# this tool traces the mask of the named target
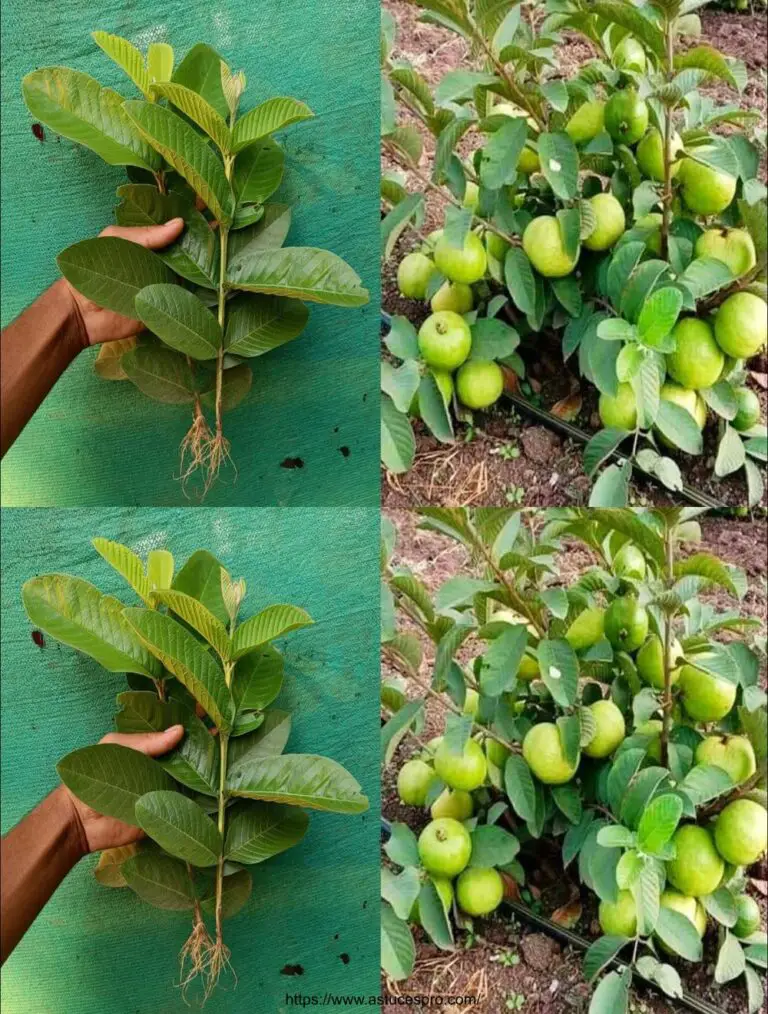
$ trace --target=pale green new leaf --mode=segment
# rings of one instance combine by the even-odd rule
[[[22,599],[29,618],[38,627],[52,637],[92,657],[110,672],[131,672],[157,679],[161,673],[161,667],[144,647],[122,615],[123,604],[113,597],[105,595],[90,583],[81,579],[61,574],[51,574],[30,579],[23,586]]]
[[[132,43],[122,37],[102,31],[95,31],[90,34],[96,43],[128,76],[145,96],[148,96],[151,84],[151,80],[141,53]]]
[[[219,621],[226,625],[229,621],[228,613],[223,598],[221,573],[223,568],[221,562],[206,550],[197,550],[186,562],[174,579],[173,588],[197,599],[209,609]]]
[[[135,301],[136,312],[143,323],[167,345],[195,359],[202,360],[215,359],[222,344],[222,330],[214,314],[192,293],[178,285],[161,283],[145,287],[137,295]]]
[[[276,296],[244,293],[235,297],[228,305],[227,324],[225,338],[225,347],[231,354],[249,357],[259,356],[296,338],[304,329],[309,317],[308,308],[299,300]]]
[[[146,604],[150,605],[151,584],[147,577],[144,566],[141,560],[134,552],[124,545],[102,538],[93,538],[92,544],[96,550],[128,583]]]
[[[222,850],[222,840],[216,825],[200,806],[179,792],[158,790],[149,792],[140,797],[135,805],[136,819],[140,827],[168,853],[195,866],[212,866],[217,862]]]
[[[283,149],[270,138],[265,138],[251,145],[236,157],[232,182],[239,206],[252,201],[257,204],[265,202],[279,187],[283,176],[285,160]]]
[[[152,590],[170,589],[174,573],[174,557],[168,550],[152,550],[148,552],[147,563],[147,576]]]
[[[313,113],[303,102],[287,97],[275,97],[267,100],[248,112],[236,122],[233,132],[233,151],[238,152],[252,143],[292,124],[313,117]]]
[[[284,669],[283,656],[269,644],[260,649],[246,654],[236,663],[232,684],[232,692],[238,712],[248,710],[264,710],[278,695],[282,685]]]
[[[194,905],[194,889],[185,864],[162,853],[153,852],[141,852],[125,861],[121,867],[121,871],[129,887],[144,901],[158,908],[172,910],[181,910],[192,909]]]
[[[260,863],[296,845],[305,835],[309,822],[308,816],[301,808],[266,802],[250,801],[239,803],[230,811],[224,853],[226,859],[251,864]]]
[[[166,43],[154,42],[148,46],[147,57],[147,66],[150,77],[155,84],[169,81],[173,72],[174,58],[174,52],[172,47]]]
[[[167,606],[202,636],[216,651],[222,659],[228,660],[230,652],[230,640],[225,626],[197,599],[176,590],[169,589],[154,591],[154,599]]]
[[[201,96],[223,117],[227,117],[229,110],[223,90],[221,67],[222,60],[219,54],[207,44],[199,43],[187,53],[173,74],[173,81],[186,87]]]
[[[232,657],[236,659],[265,644],[294,630],[311,625],[313,621],[307,612],[301,608],[286,604],[273,604],[247,620],[237,628],[233,636]]]
[[[171,404],[193,403],[195,397],[195,387],[194,378],[187,357],[169,348],[162,346],[138,346],[122,356],[121,364],[129,380],[144,394],[154,400]]]
[[[227,775],[227,790],[234,795],[341,813],[359,813],[368,809],[368,799],[361,791],[361,786],[345,768],[329,758],[304,754],[289,754],[254,760],[247,756],[229,768]]]
[[[327,250],[301,247],[287,247],[242,257],[230,262],[227,273],[229,286],[253,292],[260,292],[321,303],[352,307],[364,305],[369,299],[369,293],[361,284],[361,280],[354,270],[339,257]]]
[[[177,83],[166,80],[153,85],[153,92],[167,99],[173,105],[179,109],[206,133],[223,153],[229,153],[231,149],[231,143],[230,132],[226,122],[207,101],[195,92]]]

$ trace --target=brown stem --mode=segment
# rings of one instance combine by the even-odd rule
[[[730,803],[745,796],[755,788],[761,780],[761,773],[757,772],[733,792],[717,799],[699,811],[699,817],[709,817],[719,812]]]
[[[672,133],[672,116],[674,105],[665,106],[663,165],[664,173],[664,189],[662,199],[661,256],[664,260],[668,259],[669,243],[669,229],[672,198],[672,182],[670,149]],[[666,25],[667,71],[666,78],[668,82],[672,79],[674,64],[674,34],[672,22],[668,19]]]
[[[518,85],[489,45],[483,34],[474,21],[470,17],[470,23],[473,30],[474,40],[484,52],[498,74],[504,82],[509,93],[508,97],[527,112],[535,121],[539,130],[546,130],[547,124],[542,118],[537,108]]]
[[[492,555],[479,537],[476,542],[484,558],[499,582],[503,585],[512,607],[532,624],[540,638],[546,637],[546,631],[538,615],[512,585],[505,574],[499,567]]]
[[[663,660],[664,672],[663,716],[662,729],[660,740],[660,754],[662,767],[668,767],[668,749],[672,707],[672,689],[670,660],[673,614],[665,614],[664,645],[664,656]],[[670,589],[674,579],[674,542],[671,530],[668,526],[666,534],[667,585]]]

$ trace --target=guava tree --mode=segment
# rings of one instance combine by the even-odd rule
[[[418,920],[439,947],[453,948],[452,924],[493,911],[502,901],[506,878],[525,883],[524,854],[535,864],[537,840],[557,844],[565,871],[596,896],[603,935],[592,943],[584,959],[585,977],[595,982],[591,1014],[626,1012],[633,975],[649,981],[673,998],[682,995],[679,970],[666,959],[701,962],[705,933],[716,937],[715,982],[724,983],[743,977],[750,1012],[761,1009],[764,989],[756,969],[766,967],[766,940],[755,901],[745,892],[746,868],[765,855],[768,831],[767,796],[768,711],[758,672],[765,659],[765,634],[755,635],[761,624],[736,608],[719,611],[705,593],[722,588],[738,603],[747,591],[745,573],[701,548],[697,509],[664,509],[634,513],[623,508],[534,512],[429,508],[421,510],[422,526],[463,545],[470,564],[431,594],[414,572],[393,563],[395,529],[385,520],[382,544],[382,650],[401,677],[382,686],[384,763],[390,763],[398,747],[414,747],[398,775],[398,791],[406,804],[429,808],[431,819],[418,839],[406,824],[394,824],[382,883],[384,968],[394,979],[410,975],[415,950],[407,922]],[[594,561],[566,586],[558,563],[576,539]],[[418,728],[428,701],[445,712],[444,734],[425,743]],[[425,675],[421,638],[408,629],[414,625],[435,645],[432,672]],[[621,970],[607,970],[616,957]]]
[[[386,340],[390,355],[404,363],[383,366],[385,464],[397,471],[412,461],[412,443],[400,417],[421,409],[421,392],[439,372],[455,373],[455,394],[443,377],[440,388],[459,412],[491,406],[503,391],[504,378],[525,373],[518,344],[536,348],[555,337],[566,362],[573,358],[582,377],[597,388],[602,425],[585,449],[585,468],[597,478],[590,503],[597,507],[626,505],[633,467],[653,475],[674,492],[683,487],[680,465],[665,449],[701,456],[707,419],[717,426],[716,477],[744,470],[751,505],[762,498],[766,435],[756,394],[746,385],[747,363],[767,343],[766,272],[768,252],[765,184],[757,177],[766,135],[758,112],[715,102],[705,91],[715,81],[742,93],[748,79],[744,63],[699,42],[701,0],[655,0],[637,5],[624,0],[547,0],[530,4],[453,0],[414,0],[424,18],[462,36],[469,45],[468,67],[447,72],[433,90],[414,67],[391,57],[392,32],[385,21],[382,145],[387,155],[409,175],[390,174],[383,179],[385,256],[406,228],[419,229],[426,194],[445,204],[444,227],[404,258],[398,270],[402,294],[429,302],[433,312],[419,332],[401,317]],[[557,52],[574,30],[587,40],[594,54],[574,74],[561,71]],[[460,316],[471,340],[449,348],[426,332],[457,327]],[[423,419],[439,439],[451,440],[449,424],[431,403]],[[435,136],[431,167],[423,168],[423,131]],[[616,451],[621,463],[606,465]]]
[[[154,908],[192,912],[192,930],[180,953],[182,989],[201,976],[207,999],[224,969],[231,969],[230,951],[223,939],[223,920],[238,914],[253,890],[250,868],[300,843],[308,828],[307,809],[345,813],[361,813],[369,805],[356,780],[334,760],[309,754],[283,754],[291,729],[290,713],[270,707],[281,691],[284,675],[283,656],[272,642],[313,622],[304,609],[288,604],[274,604],[241,621],[239,615],[247,587],[206,550],[196,551],[178,571],[170,551],[151,550],[145,562],[125,545],[99,538],[93,540],[94,549],[122,576],[140,604],[127,604],[80,578],[56,572],[27,580],[21,594],[30,621],[51,637],[91,657],[109,672],[126,672],[129,689],[117,695],[116,730],[123,733],[159,731],[182,723],[185,735],[177,747],[157,760],[112,742],[83,747],[65,756],[56,767],[63,782],[76,797],[98,812],[143,830],[147,837],[136,844],[102,852],[94,875],[108,887],[128,887]],[[214,917],[215,937],[209,935],[204,912]]]

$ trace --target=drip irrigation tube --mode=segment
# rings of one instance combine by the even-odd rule
[[[582,444],[586,445],[591,438],[589,434],[549,412],[534,405],[523,397],[505,393],[505,397],[517,408],[558,433]],[[716,498],[701,492],[685,483],[680,491],[680,495],[693,505],[724,510],[727,506]],[[632,466],[662,489],[669,492],[654,474],[641,468],[635,460]],[[615,449],[606,460],[623,461],[628,457]],[[382,310],[381,315],[382,324],[391,328],[391,315]]]
[[[505,901],[504,904],[519,918],[563,943],[582,951],[588,950],[590,942],[569,930],[533,912],[525,906],[515,902]],[[698,1014],[722,1014],[721,1009],[684,991],[681,997],[675,998],[675,1002]],[[633,968],[633,976],[663,995],[657,984]],[[383,817],[381,823],[381,834],[382,842],[386,842],[391,835],[391,823]],[[627,963],[615,957],[604,967],[621,972],[627,967]]]

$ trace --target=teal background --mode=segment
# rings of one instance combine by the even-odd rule
[[[326,247],[350,262],[372,294],[369,305],[354,310],[312,305],[309,325],[300,339],[253,361],[255,382],[247,400],[225,418],[238,471],[236,482],[230,469],[209,493],[206,505],[372,505],[378,502],[379,472],[378,394],[379,192],[379,3],[375,0],[218,0],[203,4],[150,0],[42,0],[3,0],[2,33],[2,324],[7,324],[58,276],[54,258],[65,246],[95,234],[112,222],[116,187],[126,180],[124,168],[106,166],[97,155],[48,131],[42,144],[31,134],[32,119],[21,99],[20,81],[27,72],[45,65],[65,65],[88,73],[127,96],[136,97],[133,85],[93,42],[89,33],[97,28],[125,36],[145,51],[150,41],[169,41],[179,60],[197,41],[211,43],[233,67],[248,74],[243,111],[274,95],[291,95],[308,103],[317,117],[278,134],[286,150],[286,179],[274,198],[293,205],[293,224],[287,244]],[[178,481],[178,446],[190,423],[188,408],[149,401],[128,382],[104,382],[91,371],[95,352],[87,351],[67,371],[3,461],[3,505],[36,506],[121,505],[185,505]],[[282,460],[302,457],[304,468],[283,469]]]
[[[3,510],[2,515],[2,766],[3,832],[18,821],[57,783],[55,763],[70,750],[95,742],[111,728],[116,694],[126,687],[122,676],[105,672],[96,662],[48,638],[43,649],[34,644],[19,593],[25,579],[54,570],[80,576],[133,605],[135,594],[89,545],[96,534],[126,543],[144,557],[150,548],[170,548],[179,567],[196,548],[207,548],[249,585],[242,613],[245,618],[271,602],[287,601],[307,608],[317,624],[277,642],[286,657],[286,682],[276,705],[292,712],[293,725],[287,751],[325,754],[345,765],[361,783],[372,804],[367,814],[348,816],[311,812],[308,834],[296,848],[252,869],[255,889],[245,909],[224,925],[238,979],[236,990],[225,979],[204,1010],[210,1014],[282,1014],[300,1009],[285,1004],[285,994],[379,995],[379,844],[378,697],[378,511],[373,509],[261,509],[111,510]],[[177,955],[190,929],[188,913],[167,912],[145,905],[128,890],[105,889],[91,876],[97,857],[87,857],[70,873],[2,969],[3,1014],[182,1014],[188,1010],[173,982],[178,981]],[[303,976],[281,975],[285,964],[302,964]],[[340,1003],[322,1007],[330,1011],[351,1009]]]

